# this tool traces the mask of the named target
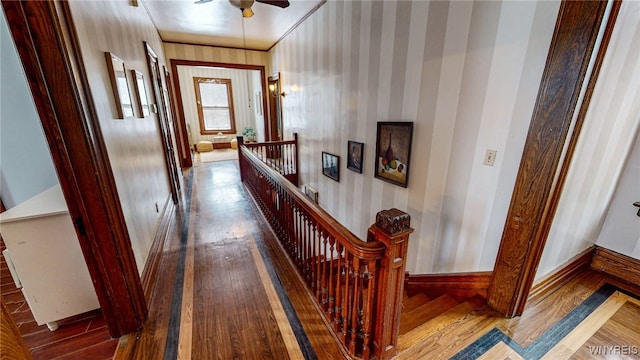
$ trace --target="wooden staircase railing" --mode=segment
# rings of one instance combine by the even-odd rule
[[[295,185],[298,186],[298,160],[297,146],[298,142],[297,133],[294,133],[294,140],[283,141],[261,142],[245,143],[242,136],[237,137],[239,153],[243,145],[253,153],[257,157],[272,168],[276,170]]]
[[[239,146],[239,160],[241,177],[300,275],[324,320],[347,357],[360,359],[388,359],[396,354],[408,239],[411,232],[409,215],[397,209],[381,211],[376,215],[376,223],[369,228],[366,242],[362,241],[308,198],[295,186],[258,157],[266,152],[245,145]]]

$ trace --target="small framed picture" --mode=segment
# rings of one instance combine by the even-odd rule
[[[116,106],[117,114],[117,118],[122,119],[134,116],[131,96],[126,76],[124,61],[110,52],[105,52],[107,67],[112,88],[114,95],[114,99]]]
[[[375,177],[387,182],[401,186],[406,188],[408,184],[408,179],[410,167],[410,163],[412,140],[413,122],[377,122],[377,129],[376,148],[375,171]]]
[[[134,85],[135,93],[138,98],[138,116],[142,118],[150,115],[150,105],[147,96],[143,74],[135,70],[131,70],[132,76],[134,80]]]
[[[339,157],[336,155],[328,153],[323,151],[322,154],[322,173],[326,176],[336,181],[339,181]]]
[[[348,141],[348,147],[347,168],[358,173],[362,173],[363,153],[363,143],[352,141]]]

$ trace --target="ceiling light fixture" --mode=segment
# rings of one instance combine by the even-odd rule
[[[240,9],[244,18],[249,18],[253,16],[254,12],[253,13],[252,8],[254,1],[255,0],[229,0],[232,5]]]

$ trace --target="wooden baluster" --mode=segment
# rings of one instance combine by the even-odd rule
[[[335,296],[332,302],[331,309],[335,312],[334,319],[328,319],[330,320],[334,320],[334,329],[336,333],[340,333],[342,326],[343,309],[342,304],[342,285],[346,276],[346,270],[344,265],[343,252],[344,250],[342,245],[338,244],[336,248],[337,256],[337,263],[336,268],[337,270],[334,276],[335,282],[335,286],[331,286],[332,292],[335,287]]]
[[[303,276],[304,279],[304,270],[303,255],[304,248],[308,234],[309,221],[308,214],[305,212],[303,232],[303,236],[299,244],[299,246],[297,250],[297,265],[298,269]]]
[[[310,287],[312,286],[312,268],[310,264],[311,260],[311,250],[313,246],[315,239],[315,228],[316,224],[314,219],[309,230],[309,236],[307,246],[305,249],[305,262],[304,260],[305,267],[305,271],[307,275],[306,278],[307,282]]]
[[[350,318],[352,316],[350,312],[350,296],[351,298],[350,290],[350,285],[352,274],[350,259],[351,258],[351,254],[345,251],[344,258],[345,267],[344,268],[345,273],[344,280],[344,285],[342,297],[342,330],[340,334],[341,341],[345,346],[347,343],[347,334],[349,330]]]
[[[353,291],[351,315],[351,324],[349,346],[349,350],[351,354],[355,354],[356,350],[357,333],[359,328],[359,322],[358,324],[360,313],[360,300],[359,302],[361,296],[360,291],[360,259],[354,255],[353,260]]]
[[[325,305],[324,309],[327,314],[329,321],[333,320],[334,314],[334,287],[336,283],[335,277],[336,279],[333,253],[336,242],[333,236],[329,235],[329,251],[326,255],[329,260],[329,273],[328,296],[327,303],[328,307]]]
[[[372,323],[372,315],[373,303],[375,299],[376,287],[376,279],[375,275],[377,269],[376,264],[376,260],[371,260],[366,266],[363,275],[363,283],[366,284],[366,295],[363,307],[362,330],[363,335],[362,354],[363,359],[368,360],[371,355],[371,348],[370,344]]]
[[[322,248],[323,244],[326,244],[326,235],[319,226],[318,230],[319,238],[316,247],[317,247],[316,252],[316,294],[315,292],[317,302],[321,305],[323,304],[322,294],[324,287],[324,270],[323,272],[324,261],[322,252]]]
[[[317,263],[316,250],[316,246],[319,241],[318,224],[314,222],[313,233],[314,234],[310,249],[309,250],[309,258],[307,261],[308,265],[310,268],[310,272],[311,276],[310,278],[311,283],[310,287],[312,291],[312,294],[316,295],[317,285],[317,268],[316,261]]]

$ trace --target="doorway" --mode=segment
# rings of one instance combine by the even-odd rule
[[[282,104],[281,99],[284,93],[281,91],[280,78],[280,74],[276,73],[268,78],[269,97],[269,120],[267,125],[265,128],[265,132],[269,135],[267,140],[275,141],[279,141],[283,140]]]
[[[160,131],[161,140],[164,152],[164,156],[167,168],[167,174],[173,202],[177,204],[180,187],[180,178],[178,174],[173,143],[173,136],[171,136],[171,128],[169,124],[168,115],[167,111],[168,107],[165,101],[165,91],[162,85],[162,79],[163,75],[160,70],[158,63],[158,57],[149,44],[145,42],[144,44],[146,53],[147,61],[151,78],[153,99],[155,100],[155,108],[152,107],[152,112],[155,112],[157,117]]]
[[[258,141],[264,141],[269,139],[265,117],[268,116],[268,107],[266,99],[267,88],[265,70],[264,66],[183,60],[171,59],[171,69],[175,91],[178,116],[176,120],[178,129],[179,143],[187,144],[179,149],[182,168],[193,166],[193,159],[191,155],[191,150],[199,141],[210,141],[217,147],[229,147],[229,143],[237,136],[242,134],[245,129],[250,128],[255,131]],[[198,77],[225,79],[229,79],[233,102],[235,123],[233,127],[235,131],[221,131],[216,134],[201,128],[194,78]]]

